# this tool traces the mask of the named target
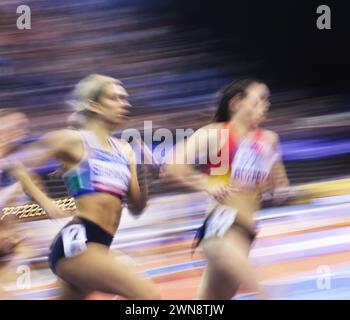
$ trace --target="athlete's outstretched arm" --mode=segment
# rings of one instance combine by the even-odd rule
[[[55,205],[54,200],[50,198],[34,183],[33,178],[28,171],[22,164],[18,162],[13,166],[10,170],[11,175],[18,180],[21,185],[23,192],[32,198],[36,202],[40,205],[43,210],[48,214],[50,218],[56,218],[63,217],[63,212]]]
[[[26,164],[26,165],[31,167],[36,166],[46,161],[50,158],[62,159],[63,155],[64,146],[69,146],[68,143],[72,140],[72,136],[67,131],[71,130],[60,130],[58,131],[47,134],[37,142],[25,148],[18,154],[13,155],[8,159],[11,163],[8,170],[13,177],[17,179],[20,183],[24,192],[29,196],[43,208],[49,216],[51,218],[63,217],[63,213],[55,204],[53,199],[49,198],[39,187],[34,181],[33,175],[29,171],[18,159],[23,160]]]
[[[7,161],[20,161],[25,167],[30,168],[34,168],[39,166],[51,159],[56,159],[60,161],[65,161],[67,157],[66,152],[71,148],[77,147],[71,142],[76,138],[76,134],[73,130],[65,129],[54,131],[45,134],[36,141],[28,145],[26,145],[21,148],[16,152],[6,157]]]
[[[164,165],[161,171],[161,176],[164,178],[170,178],[175,180],[186,186],[198,191],[207,191],[207,176],[196,169],[193,162],[201,156],[201,154],[206,154],[210,151],[208,147],[209,136],[208,131],[210,125],[198,130],[190,137],[185,142],[184,140],[180,142],[171,150],[166,161],[167,165]]]
[[[22,188],[20,183],[19,182],[15,182],[15,183],[1,189],[0,190],[1,195],[0,202],[0,211],[7,205],[14,200],[22,193]]]

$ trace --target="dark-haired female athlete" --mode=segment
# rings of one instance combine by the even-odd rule
[[[269,184],[272,195],[281,198],[286,196],[289,184],[280,156],[278,137],[276,133],[258,127],[263,121],[270,105],[269,98],[269,90],[265,84],[255,80],[244,79],[232,82],[221,91],[221,96],[215,117],[215,122],[203,127],[194,133],[184,145],[175,147],[177,159],[203,158],[203,153],[207,158],[207,164],[198,169],[184,161],[185,164],[170,164],[164,168],[164,176],[168,175],[198,190],[205,190],[215,197],[217,203],[207,218],[197,234],[197,242],[201,247],[208,261],[203,274],[199,290],[199,299],[230,299],[237,291],[241,285],[265,298],[265,294],[259,284],[257,276],[248,260],[249,251],[256,236],[256,231],[254,225],[254,213],[260,208],[262,188]],[[216,159],[220,155],[221,162],[215,163],[210,159]],[[197,143],[201,138],[203,143]]]

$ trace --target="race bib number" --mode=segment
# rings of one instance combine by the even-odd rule
[[[233,209],[233,208],[222,205],[218,205],[211,214],[207,222],[204,238],[214,237],[215,236],[219,237],[223,237],[230,228],[234,222],[237,214],[237,210]]]
[[[62,236],[65,257],[71,257],[76,255],[80,253],[86,249],[86,245],[87,239],[86,234],[86,230],[84,226],[80,224],[76,224],[65,227],[61,232]]]

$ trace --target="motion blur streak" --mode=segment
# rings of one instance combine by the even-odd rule
[[[91,73],[106,74],[120,79],[128,91],[133,108],[128,122],[122,125],[114,135],[119,136],[125,128],[143,129],[144,121],[152,121],[153,129],[196,129],[210,122],[214,113],[218,88],[241,76],[258,75],[271,89],[272,105],[264,126],[279,133],[283,158],[295,195],[284,207],[276,207],[267,201],[257,215],[259,235],[251,254],[251,258],[264,284],[273,297],[284,299],[349,299],[350,287],[348,243],[350,239],[350,97],[344,79],[348,77],[349,62],[346,49],[334,49],[338,35],[327,36],[319,43],[321,35],[307,26],[312,24],[300,17],[300,25],[289,25],[288,10],[277,7],[275,16],[268,16],[269,8],[264,8],[265,25],[258,14],[249,15],[247,5],[239,4],[230,12],[228,4],[212,8],[208,1],[154,1],[69,0],[29,1],[25,3],[31,7],[31,30],[17,30],[16,25],[16,8],[22,1],[2,1],[0,35],[0,109],[15,109],[28,115],[30,134],[20,143],[25,144],[34,141],[45,132],[64,127],[72,110],[66,102],[73,86],[78,80]],[[195,299],[205,261],[200,250],[191,258],[191,245],[195,230],[200,226],[212,203],[208,196],[178,185],[174,182],[159,180],[154,172],[150,174],[150,203],[143,217],[137,221],[125,213],[112,247],[120,249],[133,259],[157,282],[165,299]],[[54,236],[67,220],[50,221],[40,218],[20,220],[16,228],[24,237],[20,251],[9,257],[0,258],[0,299],[54,299],[57,295],[57,278],[48,270],[47,259],[48,247]],[[68,195],[61,178],[50,174],[59,167],[53,161],[36,168],[49,195],[57,199],[66,199]],[[31,288],[18,288],[18,266],[30,266]],[[330,288],[318,286],[323,270],[330,270]],[[252,299],[252,295],[242,287],[236,299]],[[13,206],[31,203],[27,197],[23,196],[9,205]],[[120,298],[96,293],[89,299],[111,299]],[[10,184],[10,179],[3,173],[0,181],[2,188]]]

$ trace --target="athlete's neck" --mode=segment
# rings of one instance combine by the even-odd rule
[[[94,132],[94,133],[100,141],[102,143],[108,142],[108,138],[112,135],[112,127],[110,126],[102,119],[95,117],[97,118],[93,118],[89,119],[89,120],[84,128],[86,130]]]
[[[252,123],[247,119],[243,117],[238,114],[237,114],[233,116],[230,121],[230,127],[234,127],[233,126],[243,135],[246,135],[256,130],[257,128],[256,126],[252,125]]]

